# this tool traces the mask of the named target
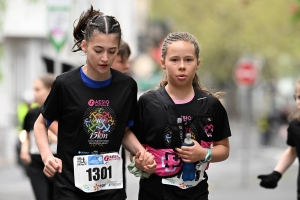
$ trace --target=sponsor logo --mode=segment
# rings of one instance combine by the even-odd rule
[[[81,155],[87,155],[91,153],[84,151],[83,151],[78,151],[78,154]]]
[[[94,106],[98,107],[97,106],[101,107],[100,106],[102,107],[103,106],[109,106],[109,102],[110,104],[109,100],[97,100],[91,99],[88,101],[88,105],[92,107]]]
[[[88,156],[88,164],[91,165],[95,165],[104,164],[103,156],[101,155],[91,155],[93,156]]]
[[[104,161],[116,160],[120,160],[120,156],[118,155],[107,155],[104,157]]]

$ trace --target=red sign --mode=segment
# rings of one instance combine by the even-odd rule
[[[238,64],[235,70],[235,80],[236,80],[238,84],[245,86],[252,86],[256,82],[258,75],[258,70],[254,63],[250,61],[243,61],[239,63]]]

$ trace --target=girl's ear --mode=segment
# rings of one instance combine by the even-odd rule
[[[87,44],[86,40],[82,40],[81,45],[82,52],[83,50],[86,54],[87,48]]]
[[[166,69],[165,64],[165,62],[163,58],[161,58],[161,61],[160,59],[162,69]]]
[[[197,68],[195,69],[198,69],[200,67],[201,59],[198,59],[197,64]]]

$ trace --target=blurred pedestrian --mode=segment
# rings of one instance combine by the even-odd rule
[[[44,165],[42,159],[35,141],[33,130],[35,122],[40,113],[41,108],[51,89],[51,86],[55,78],[53,74],[47,74],[37,78],[33,83],[34,93],[34,101],[40,106],[38,107],[29,109],[29,110],[25,116],[23,126],[23,130],[21,134],[24,135],[21,145],[20,156],[21,160],[27,165],[27,173],[30,179],[31,184],[36,200],[53,200],[53,180],[47,177],[43,172]],[[57,136],[50,131],[48,131],[48,137],[50,144],[52,153],[56,155],[56,150]]]
[[[54,82],[50,93],[35,124],[35,137],[45,166],[43,171],[49,178],[55,175],[54,190],[54,199],[70,199],[74,200],[91,199],[127,199],[122,179],[122,162],[118,153],[121,144],[142,161],[136,165],[140,169],[146,171],[155,168],[155,163],[151,154],[146,152],[133,133],[129,131],[129,127],[133,125],[134,116],[137,102],[137,85],[134,79],[110,68],[117,55],[121,39],[121,27],[115,17],[105,15],[92,7],[86,11],[82,13],[73,31],[75,42],[72,51],[83,51],[86,55],[86,63],[82,66],[58,76]],[[46,135],[46,126],[57,120],[58,124],[58,134],[57,157],[53,156],[49,148]]]
[[[258,178],[261,179],[260,184],[261,187],[272,189],[277,187],[278,182],[287,169],[290,167],[297,157],[299,161],[300,159],[300,116],[299,112],[300,106],[300,78],[296,81],[295,86],[295,93],[294,98],[296,103],[297,109],[295,113],[296,113],[290,121],[287,130],[288,133],[287,138],[287,143],[288,147],[283,154],[274,169],[270,174],[260,175],[259,174]],[[297,185],[298,189],[297,190],[297,199],[300,200],[300,175],[298,172]]]
[[[111,67],[114,69],[119,71],[125,74],[128,74],[129,68],[130,68],[129,63],[129,58],[131,54],[131,50],[127,42],[126,42],[122,40],[120,46],[119,50],[115,59]]]
[[[138,105],[138,115],[132,130],[137,136],[141,143],[146,145],[147,150],[154,155],[157,166],[155,173],[151,175],[148,179],[140,179],[139,200],[152,200],[156,199],[165,200],[181,200],[185,199],[194,200],[208,200],[208,187],[206,170],[207,170],[210,162],[219,162],[228,158],[229,154],[229,138],[231,134],[227,113],[219,100],[223,92],[212,93],[200,85],[197,73],[196,72],[200,65],[200,60],[199,56],[200,50],[199,46],[195,38],[191,34],[184,32],[176,32],[168,35],[165,39],[162,45],[161,66],[166,71],[166,75],[160,84],[158,89],[149,91],[145,93],[139,98]],[[187,163],[194,163],[192,174],[194,177],[188,181],[183,181],[182,176],[182,162]],[[182,146],[186,133],[190,133],[195,146]]]

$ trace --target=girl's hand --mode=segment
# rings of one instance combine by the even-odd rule
[[[50,156],[46,158],[44,162],[44,169],[43,171],[46,176],[49,177],[49,178],[54,176],[57,172],[61,173],[62,171],[62,161],[60,159],[53,156]]]
[[[185,162],[196,162],[200,160],[204,160],[207,153],[207,151],[205,148],[201,147],[199,143],[197,141],[193,140],[194,144],[193,146],[181,146],[181,148],[176,148],[177,155],[181,157],[181,159]]]
[[[145,151],[143,152],[138,152],[136,155],[135,159],[136,167],[141,170],[147,172],[149,174],[151,174],[155,172],[156,170],[156,163],[154,159],[154,156],[150,153]]]
[[[30,164],[31,162],[31,157],[28,151],[27,152],[25,151],[21,151],[20,153],[20,157],[22,161],[26,164]]]

